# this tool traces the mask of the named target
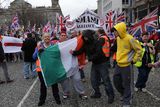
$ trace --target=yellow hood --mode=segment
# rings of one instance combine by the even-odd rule
[[[119,34],[120,38],[122,38],[126,37],[127,32],[126,29],[126,24],[123,22],[116,24],[114,27],[117,31]]]

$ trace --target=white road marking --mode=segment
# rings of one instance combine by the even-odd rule
[[[152,96],[152,97],[158,101],[160,101],[160,98],[155,95],[148,90],[146,90],[146,94],[147,93]],[[134,81],[134,84],[136,84],[136,81]]]
[[[26,100],[34,86],[38,80],[38,76],[31,86],[25,95],[20,102],[17,107],[22,107],[23,104],[25,100]]]
[[[160,98],[155,95],[154,94],[147,90],[146,92],[150,95],[155,99],[158,101],[160,101]]]

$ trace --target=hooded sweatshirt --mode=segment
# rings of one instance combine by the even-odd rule
[[[104,38],[100,38],[99,40],[95,40],[94,37],[94,32],[91,31],[91,30],[87,30],[83,32],[83,34],[82,38],[84,42],[83,46],[78,50],[74,51],[73,50],[73,55],[76,56],[82,54],[84,51],[85,53],[86,54],[89,61],[93,61],[91,62],[95,64],[100,64],[108,61],[110,59],[106,57],[102,50],[102,47],[105,42]]]
[[[121,67],[125,67],[130,65],[132,61],[133,63],[137,62],[137,61],[142,59],[142,48],[140,44],[132,37],[134,36],[131,36],[131,35],[127,33],[126,28],[126,24],[124,22],[120,22],[122,23],[119,23],[113,27],[117,30],[117,31],[119,35],[117,38],[117,49],[116,58],[117,64]]]

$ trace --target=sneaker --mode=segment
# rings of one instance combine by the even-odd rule
[[[86,82],[86,79],[84,78],[80,80],[83,82]]]
[[[121,107],[130,107],[130,105],[124,105]]]
[[[93,98],[101,98],[101,94],[94,94],[89,97]]]
[[[63,95],[63,99],[68,99],[69,97],[69,95]]]
[[[29,79],[29,77],[24,77],[24,79]]]
[[[81,94],[78,96],[82,99],[88,99],[88,96],[83,94]]]
[[[139,89],[135,87],[134,90],[136,92],[138,92]]]
[[[141,92],[147,92],[147,89],[145,88],[140,89],[143,91]]]
[[[39,101],[38,106],[41,106],[45,104],[45,101]]]

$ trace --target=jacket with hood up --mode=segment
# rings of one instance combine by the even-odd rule
[[[113,27],[117,30],[117,31],[119,35],[117,38],[117,48],[116,59],[118,66],[123,67],[129,66],[131,63],[132,61],[133,63],[137,62],[137,61],[142,59],[142,48],[140,44],[129,34],[128,35],[126,28],[126,24],[124,22],[120,22],[122,23],[119,23]]]
[[[91,62],[95,64],[100,64],[108,61],[109,59],[109,57],[106,57],[103,51],[102,52],[102,48],[105,42],[105,39],[104,38],[100,38],[99,40],[94,39],[94,36],[95,32],[91,30],[85,30],[83,33],[82,40],[83,38],[84,43],[80,49],[75,51],[73,51],[73,55],[76,56],[82,54],[84,51],[85,53],[86,54],[89,61],[93,61]]]

